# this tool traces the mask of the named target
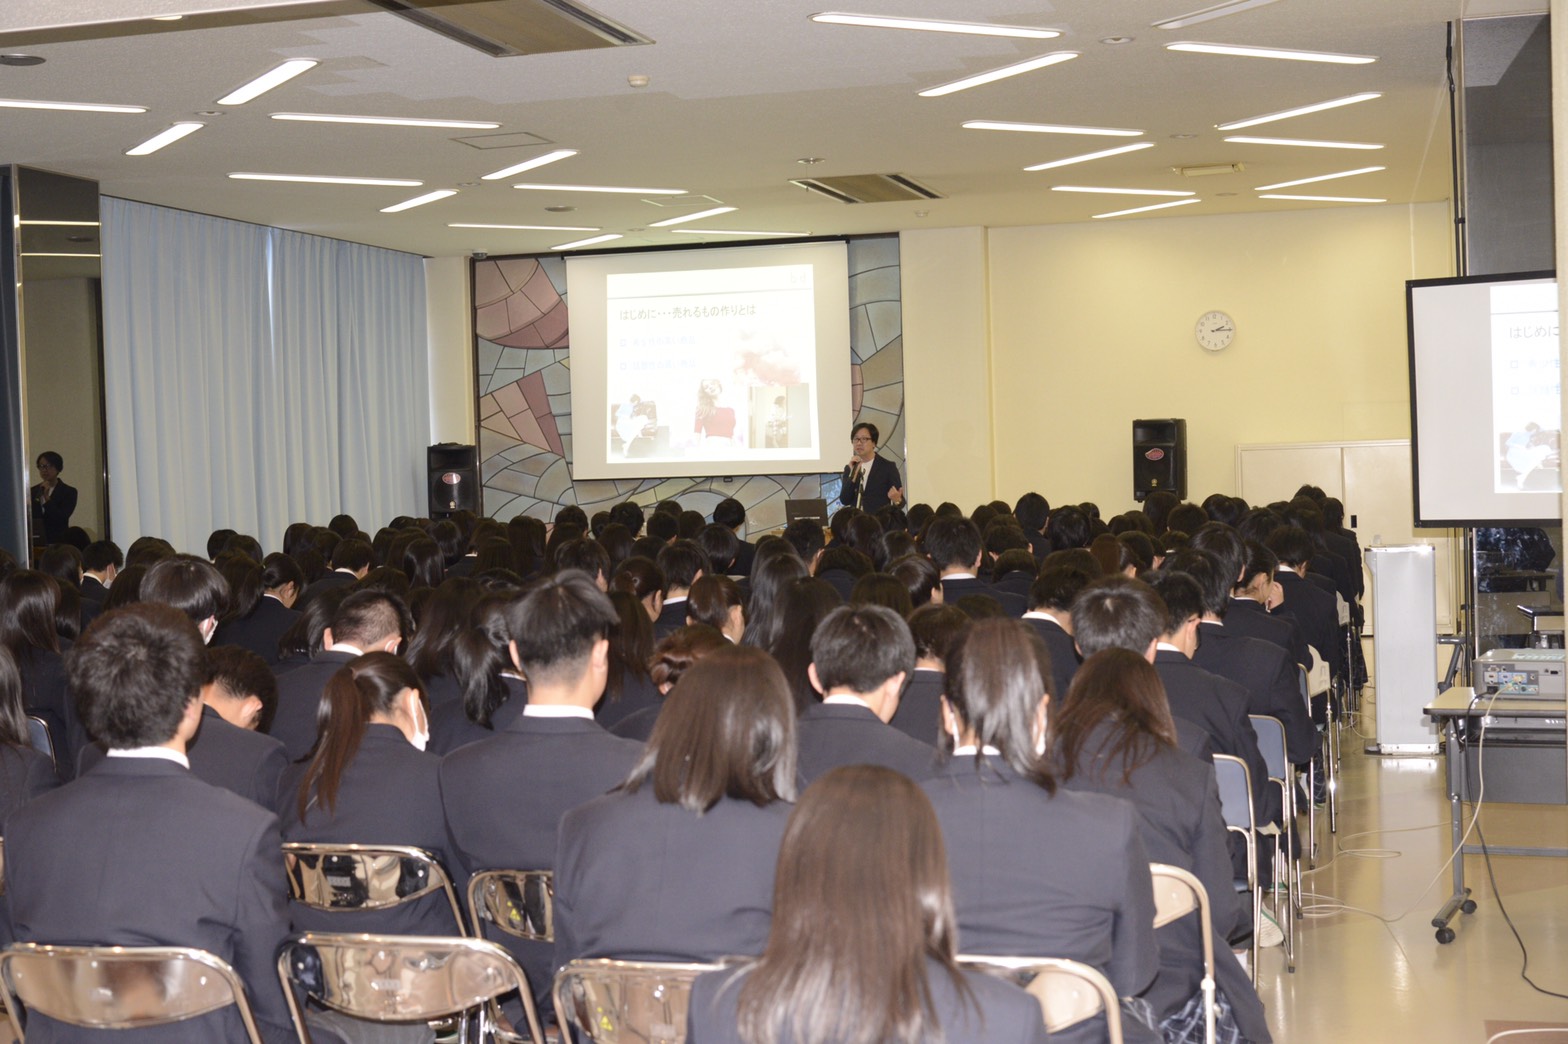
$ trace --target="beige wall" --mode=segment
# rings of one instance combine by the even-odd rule
[[[475,361],[469,285],[470,262],[468,257],[444,257],[425,259],[429,356],[430,442],[474,443],[476,439],[475,410]]]
[[[58,451],[66,463],[61,479],[78,490],[78,502],[70,523],[85,529],[94,540],[106,536],[103,514],[103,437],[101,407],[101,370],[98,337],[98,298],[93,280],[78,278],[26,280],[23,308],[25,367],[25,421],[30,485],[39,480],[33,463],[44,450]]]

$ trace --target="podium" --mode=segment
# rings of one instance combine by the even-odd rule
[[[1389,755],[1432,755],[1438,751],[1438,733],[1424,711],[1436,695],[1436,663],[1437,657],[1435,548],[1424,544],[1369,547],[1364,553],[1373,579],[1373,640],[1377,743],[1368,752]]]

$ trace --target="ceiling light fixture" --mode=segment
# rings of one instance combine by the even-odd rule
[[[972,120],[961,124],[966,129],[1097,136],[1130,137],[1140,136],[1145,133],[1141,130],[1090,127],[1084,126],[1029,123],[983,120]]]
[[[502,125],[495,122],[393,117],[385,117],[312,113],[284,113],[271,113],[269,118],[282,121],[356,124],[384,126],[466,129],[496,129]]]
[[[1137,151],[1154,147],[1155,142],[1140,142],[1127,145],[1025,167],[1024,170],[1032,172],[1045,170]]]
[[[1111,218],[1187,205],[1202,202],[1200,199],[1194,198],[1156,204],[1117,211],[1092,215],[1093,219]]]
[[[451,223],[447,227],[460,228],[502,230],[559,231],[597,232],[601,228],[586,226],[555,226],[503,224],[465,223]]]
[[[95,253],[54,252],[22,252],[20,256],[25,257],[58,257],[81,258],[100,258],[101,254]]]
[[[606,234],[555,246],[550,249],[557,251],[592,245],[623,238],[621,234]]]
[[[1300,179],[1257,187],[1255,191],[1261,192],[1281,189],[1369,173],[1382,171],[1387,168],[1381,165],[1368,167]]]
[[[1376,143],[1333,141],[1329,140],[1277,138],[1244,136],[1230,136],[1223,140],[1229,143],[1271,145],[1296,147],[1329,148],[1359,150],[1379,150],[1385,147],[1381,144]]]
[[[1266,199],[1324,202],[1359,203],[1386,203],[1387,199],[1379,198],[1349,197],[1305,195],[1280,194],[1263,194],[1259,198]]]
[[[398,187],[420,187],[424,182],[417,180],[334,176],[308,175],[292,175],[264,173],[237,172],[228,174],[230,179],[285,182],[331,184]]]
[[[737,207],[722,206],[685,215],[650,223],[648,227],[664,227],[688,222],[708,217],[735,211]]]
[[[1382,97],[1381,92],[1365,92],[1332,100],[1299,107],[1251,118],[1216,125],[1216,129],[1223,131],[1236,130],[1345,106]]]
[[[151,20],[169,22],[182,20],[185,16],[181,14],[174,14],[170,15],[160,15],[150,16]]]
[[[793,238],[809,236],[810,232],[790,231],[758,231],[736,230],[706,229],[672,229],[673,234],[740,236],[776,238]]]
[[[1060,31],[1044,28],[920,18],[879,16],[836,12],[823,12],[809,16],[811,20],[819,23],[988,36],[1029,39],[1051,39],[1061,36]]]
[[[45,220],[41,219],[25,220],[19,219],[16,223],[22,226],[76,227],[100,227],[100,222],[96,221],[74,220]]]
[[[559,149],[482,176],[482,180],[499,180],[521,172],[574,156],[578,154],[577,150],[569,149]]]
[[[216,103],[220,105],[235,106],[244,104],[273,89],[316,66],[319,62],[309,59],[293,59],[285,62],[218,99]]]
[[[143,156],[151,154],[203,128],[205,124],[198,122],[178,122],[153,137],[126,151],[127,156]]]
[[[397,213],[458,194],[455,189],[444,189],[430,192],[381,209],[381,213]]]
[[[1198,42],[1179,42],[1166,45],[1166,49],[1170,51],[1314,62],[1334,64],[1357,65],[1369,64],[1377,61],[1376,57],[1372,56],[1266,47],[1233,45]]]
[[[552,184],[541,184],[526,183],[512,185],[514,189],[542,191],[573,192],[584,192],[659,195],[684,195],[688,193],[683,189],[603,186]]]
[[[918,92],[920,97],[938,97],[1065,62],[1079,56],[1079,52],[1069,51],[1059,51],[990,70]]]
[[[0,66],[15,67],[31,67],[45,63],[46,59],[40,56],[21,53],[6,53],[0,55]]]
[[[1196,192],[1183,190],[1165,190],[1080,186],[1052,186],[1051,191],[1102,194],[1189,197],[1194,196]]]
[[[42,110],[95,112],[108,113],[139,114],[147,112],[146,107],[125,105],[47,101],[20,99],[0,99],[0,108],[38,109]]]
[[[1224,17],[1271,4],[1277,0],[1229,0],[1225,2],[1182,15],[1151,23],[1152,27],[1168,30],[1172,30]]]

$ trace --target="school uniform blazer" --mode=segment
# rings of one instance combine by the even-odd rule
[[[1064,697],[1081,660],[1073,637],[1054,619],[1043,617],[1025,617],[1024,622],[1032,626],[1046,644],[1051,660],[1054,687],[1053,696],[1058,699]]]
[[[352,573],[331,570],[307,586],[298,599],[295,608],[301,612],[318,596],[326,591],[337,587],[350,585],[356,582],[356,578]]]
[[[1297,621],[1306,640],[1335,671],[1342,670],[1343,660],[1338,621],[1337,607],[1332,594],[1316,586],[1308,579],[1286,570],[1276,572],[1276,577],[1285,595],[1278,612],[1289,613]]]
[[[608,693],[599,700],[594,709],[595,719],[607,729],[611,729],[626,718],[650,709],[656,714],[663,701],[663,696],[647,675],[638,675],[623,671],[621,691],[618,697],[612,698]]]
[[[527,685],[522,679],[505,676],[501,679],[508,691],[508,697],[491,713],[491,721],[488,727],[478,724],[468,717],[464,702],[460,699],[455,702],[449,700],[433,704],[429,713],[431,737],[428,747],[429,752],[443,756],[470,744],[490,738],[520,717],[527,702]]]
[[[657,802],[650,782],[633,794],[623,791],[601,796],[567,813],[561,823],[555,867],[555,958],[557,967],[578,957],[609,957],[663,961],[709,961],[728,956],[761,954],[769,931],[776,859],[791,804],[779,800],[761,808],[745,800],[724,798],[701,815],[676,805]]]
[[[948,970],[936,961],[927,960],[926,976],[931,988],[933,1014],[947,1044],[1041,1044],[1058,1039],[1047,1035],[1038,1002],[1023,990],[998,977],[970,969],[960,969],[961,979],[969,994],[967,998],[958,991]],[[694,1044],[743,1044],[738,1032],[738,995],[750,967],[738,969],[726,969],[703,974],[694,981],[688,1015],[687,1038]],[[794,1038],[786,1030],[778,1044],[792,1044]]]
[[[291,627],[301,614],[275,598],[264,594],[248,616],[232,619],[221,624],[213,638],[213,645],[232,645],[247,649],[262,657],[271,666],[279,661],[278,643],[283,634]]]
[[[70,644],[62,640],[60,652],[29,650],[17,659],[26,714],[39,717],[47,724],[54,747],[57,767],[61,778],[67,781],[75,777],[78,751],[88,742],[84,727],[80,723],[69,687],[63,656]]]
[[[29,747],[0,744],[0,823],[33,798],[60,787],[60,780],[53,764],[48,756]],[[14,938],[8,918],[0,915],[0,947],[11,944]]]
[[[936,755],[932,744],[919,741],[884,722],[869,708],[853,705],[820,703],[808,707],[797,721],[797,739],[798,773],[803,783],[808,785],[835,767],[860,764],[878,765],[893,769],[916,781],[930,778],[934,770]]]
[[[204,705],[199,730],[187,751],[191,774],[205,782],[236,794],[268,810],[276,809],[280,791],[280,780],[290,762],[282,743],[270,736],[232,725],[210,707]],[[82,774],[105,759],[104,749],[95,743],[82,748],[79,760],[79,770]]]
[[[753,566],[756,552],[756,545],[750,541],[741,540],[735,559],[729,568],[731,577],[749,577]]]
[[[1285,649],[1291,661],[1304,667],[1310,666],[1306,643],[1293,617],[1272,615],[1262,603],[1249,599],[1232,599],[1228,601],[1225,623],[1232,633],[1269,641]]]
[[[1317,734],[1301,694],[1299,672],[1282,648],[1265,641],[1233,634],[1221,623],[1204,621],[1198,627],[1199,644],[1192,661],[1199,667],[1234,681],[1247,691],[1249,714],[1278,717],[1284,727],[1288,758],[1292,764],[1306,764],[1317,747]]]
[[[1172,713],[1192,721],[1210,734],[1215,753],[1236,756],[1247,763],[1251,777],[1254,807],[1260,825],[1279,822],[1283,813],[1278,788],[1267,784],[1267,768],[1258,745],[1257,737],[1249,719],[1247,692],[1237,684],[1200,668],[1180,652],[1160,648],[1155,655],[1154,666],[1162,681]]]
[[[1125,800],[1060,789],[1053,796],[998,757],[954,756],[923,786],[934,807],[944,833],[958,918],[960,952],[979,954],[1064,957],[1090,964],[1107,975],[1120,996],[1141,995],[1154,979],[1159,959],[1153,936],[1153,893],[1136,808]]]
[[[816,578],[825,582],[834,588],[842,602],[848,603],[858,578],[853,575],[846,570],[838,569],[830,569],[817,574]]]
[[[1213,765],[1171,747],[1162,746],[1125,781],[1121,759],[1106,757],[1113,736],[1109,725],[1103,724],[1090,732],[1070,779],[1063,784],[1069,790],[1101,793],[1129,800],[1138,811],[1141,835],[1150,860],[1186,869],[1199,878],[1210,898],[1217,982],[1232,1005],[1246,1037],[1257,1044],[1270,1040],[1261,1003],[1239,962],[1218,960],[1229,948],[1228,937],[1245,922],[1246,913],[1232,885],[1233,872]],[[1203,953],[1198,917],[1192,914],[1156,931],[1162,965],[1154,985],[1146,995],[1160,1021],[1179,1010],[1201,986]]]
[[[1000,604],[1008,616],[1019,619],[1027,609],[1027,599],[1007,591],[998,589],[978,578],[945,578],[941,580],[944,604],[956,604],[960,598],[970,595],[981,595],[992,599]]]
[[[451,857],[438,782],[439,757],[416,749],[395,725],[371,723],[341,777],[334,806],[330,811],[314,798],[303,821],[298,814],[298,794],[308,763],[290,765],[277,806],[284,842],[408,845],[431,851],[452,879],[459,903],[463,903],[467,876]],[[460,934],[460,928],[444,895],[435,892],[414,902],[374,911],[318,911],[299,903],[290,903],[290,914],[295,930],[434,935]]]
[[[683,597],[675,602],[665,602],[660,614],[653,622],[655,642],[659,641],[680,628],[686,626],[686,616],[689,599]]]
[[[297,760],[310,752],[316,742],[318,726],[318,713],[327,681],[340,669],[358,657],[354,653],[325,650],[306,663],[278,675],[278,702],[269,733],[283,743],[290,760]]]
[[[83,602],[93,602],[100,606],[106,601],[109,591],[96,577],[85,572],[79,589]]]
[[[894,728],[913,738],[933,747],[940,745],[942,732],[940,701],[945,692],[945,675],[943,671],[917,667],[911,672],[897,709],[889,723]]]
[[[275,970],[276,951],[288,932],[285,883],[277,817],[271,812],[198,779],[180,765],[163,759],[106,758],[72,785],[38,797],[6,820],[6,899],[19,941],[78,945],[170,945],[203,948],[231,964],[246,985],[249,999],[268,1044],[296,1040]],[[239,1018],[232,1008],[165,1027],[114,1032],[112,1040],[180,1044],[210,1044],[245,1040]],[[29,1044],[97,1039],[34,1014],[26,1025]]]

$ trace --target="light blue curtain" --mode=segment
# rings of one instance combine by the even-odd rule
[[[268,550],[278,549],[285,526],[299,519],[321,524],[343,510],[371,530],[397,515],[423,513],[424,453],[429,431],[424,273],[419,256],[107,197],[102,200],[105,377],[113,538],[123,547],[140,535],[160,535],[181,549],[201,553],[211,530],[227,527],[257,536]]]

